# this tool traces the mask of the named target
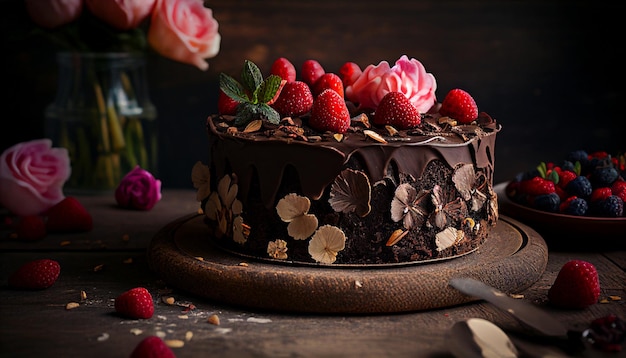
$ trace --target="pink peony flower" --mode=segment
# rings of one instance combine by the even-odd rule
[[[38,139],[17,144],[5,150],[0,157],[0,204],[13,213],[20,216],[35,215],[42,213],[64,199],[63,186],[69,178],[71,171],[69,156],[66,148],[52,148],[52,141],[48,139]]]
[[[83,7],[83,0],[25,0],[26,9],[29,15],[35,24],[45,28],[52,29],[69,23],[77,19],[81,14]]]
[[[209,66],[205,59],[213,57],[219,52],[221,38],[218,32],[218,23],[213,17],[212,9],[205,8],[201,0],[159,0],[151,18],[151,22],[148,32],[148,41],[152,48],[163,56],[184,63],[194,65],[202,70],[206,70]]]
[[[94,15],[114,27],[121,30],[130,30],[138,27],[140,23],[150,15],[156,3],[156,0],[110,0],[106,1],[98,0],[85,0],[88,8]]]
[[[371,65],[365,68],[360,76],[350,85],[346,87],[346,98],[353,102],[358,103],[360,108],[375,110],[382,99],[388,92],[402,92],[421,113],[426,113],[436,102],[435,92],[436,88],[436,80],[432,74],[426,72],[424,66],[416,59],[408,59],[407,55],[402,55],[391,68],[387,61],[381,61],[377,66]]]
[[[150,172],[137,166],[122,178],[122,179],[115,192],[115,198],[119,206],[139,210],[151,210],[157,202],[161,199],[161,181],[156,179]]]

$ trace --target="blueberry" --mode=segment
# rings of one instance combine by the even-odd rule
[[[595,187],[610,187],[613,182],[620,176],[618,172],[612,165],[607,167],[598,167],[593,170],[590,177],[590,180],[594,188]]]
[[[539,210],[551,212],[558,212],[560,203],[560,198],[557,193],[553,193],[541,195],[536,196],[534,200],[534,207]]]
[[[587,177],[583,176],[578,176],[573,179],[566,185],[565,189],[570,195],[585,198],[591,195],[593,188],[591,183]]]
[[[568,160],[564,160],[560,166],[562,170],[565,170],[575,172],[575,167],[574,163]]]
[[[572,200],[566,208],[564,208],[563,213],[566,214],[580,216],[584,216],[586,213],[588,209],[588,205],[587,201],[581,198],[576,198]]]
[[[582,165],[582,163],[587,161],[588,159],[588,154],[586,151],[582,150],[575,150],[577,151],[570,152],[567,156],[567,160],[573,163],[577,161],[581,162]]]

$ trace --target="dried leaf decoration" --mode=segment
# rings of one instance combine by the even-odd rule
[[[437,247],[437,251],[442,251],[452,246],[464,238],[464,233],[462,230],[458,230],[453,227],[448,227],[440,232],[436,234],[435,241]]]
[[[267,252],[271,258],[284,260],[288,258],[287,251],[287,242],[283,240],[279,239],[277,240],[268,242]]]
[[[336,260],[337,253],[345,248],[345,244],[346,238],[344,233],[337,227],[329,225],[324,225],[317,230],[309,242],[308,251],[312,258],[317,262],[328,264],[333,264]]]
[[[422,190],[418,193],[416,189],[411,185],[407,183],[403,183],[397,187],[391,205],[391,219],[395,222],[403,221],[403,225],[406,229],[417,228],[421,227],[424,223],[428,213],[426,206],[429,192],[425,190]]]
[[[434,212],[432,213],[431,217],[436,227],[442,229],[461,220],[467,216],[467,208],[465,203],[461,198],[457,198],[452,201],[447,202],[442,189],[439,185],[435,185],[432,190],[431,196],[431,200],[435,208]]]
[[[336,177],[334,182],[331,187],[329,202],[332,207],[335,211],[345,213],[354,212],[361,217],[367,216],[371,209],[370,203],[371,195],[371,190],[368,177],[363,172],[350,169],[345,169]]]
[[[292,193],[287,195],[278,202],[276,209],[279,216],[283,221],[289,223],[287,229],[290,236],[297,240],[305,240],[313,234],[318,225],[318,219],[313,215],[308,213],[310,206],[310,200],[306,197],[300,196],[294,193]]]
[[[486,195],[481,192],[477,187],[480,183],[481,179],[484,183],[484,175],[481,173],[476,174],[472,164],[464,164],[456,169],[453,174],[452,179],[455,184],[455,186],[465,201],[471,201],[471,211],[477,211],[481,209],[487,199]]]
[[[218,238],[224,235],[231,236],[232,232],[233,222],[233,218],[241,214],[243,210],[242,203],[236,198],[238,190],[238,185],[233,181],[229,175],[225,175],[218,184],[217,192],[211,192],[205,207],[205,214],[208,218],[217,222],[217,226],[215,234]],[[237,178],[234,174],[232,178]]]
[[[202,201],[210,195],[210,171],[208,166],[199,161],[194,164],[192,170],[191,177],[194,188],[197,189],[196,198],[197,201]]]
[[[246,242],[250,232],[249,226],[245,224],[241,216],[236,216],[233,220],[233,240],[238,243],[243,244]]]

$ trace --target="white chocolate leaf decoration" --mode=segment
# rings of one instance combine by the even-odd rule
[[[305,240],[313,234],[318,225],[318,219],[313,215],[308,213],[310,206],[310,200],[306,197],[305,197],[292,193],[287,195],[278,202],[276,209],[279,216],[283,221],[289,223],[287,229],[290,236],[297,240]]]
[[[464,238],[464,233],[462,230],[458,230],[453,227],[448,227],[440,232],[436,234],[435,241],[437,247],[437,251],[442,251],[452,246]]]
[[[345,244],[346,238],[344,233],[337,227],[329,225],[324,225],[317,230],[309,242],[308,251],[312,258],[317,262],[328,264],[335,263],[337,254],[345,248]]]
[[[335,211],[345,213],[354,212],[361,217],[367,216],[371,209],[370,203],[371,191],[369,180],[363,172],[350,169],[345,169],[336,177],[331,189],[329,201],[331,206]]]
[[[197,201],[202,201],[210,195],[210,171],[208,166],[199,161],[194,164],[192,170],[191,177],[194,188],[197,189],[196,198]]]

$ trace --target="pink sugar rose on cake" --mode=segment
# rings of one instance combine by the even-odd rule
[[[355,103],[359,104],[359,108],[375,110],[385,95],[390,92],[400,92],[404,94],[420,113],[426,113],[436,102],[435,90],[437,86],[434,76],[426,71],[423,65],[417,60],[413,58],[409,59],[406,55],[402,55],[392,68],[387,61],[382,61],[377,65],[370,65],[366,67],[354,82],[345,89],[346,98]]]
[[[47,210],[64,199],[63,187],[72,172],[68,153],[65,148],[53,148],[51,139],[38,139],[19,143],[5,150],[0,157],[0,204],[16,215],[23,216],[39,214]]]
[[[202,70],[208,69],[208,64],[204,59],[216,56],[219,51],[221,38],[218,32],[218,23],[213,17],[212,10],[204,7],[203,2],[196,0],[159,0],[151,18],[151,23],[148,33],[148,42],[156,51],[165,57],[184,63],[194,65]]]
[[[145,20],[151,13],[156,3],[156,0],[138,0],[116,1],[86,0],[86,4],[89,9],[94,15],[114,27],[121,30],[127,30],[137,28],[141,22]]]
[[[115,192],[115,198],[119,206],[132,209],[141,210],[151,210],[157,202],[161,199],[161,181],[156,179],[150,172],[137,165],[135,168],[125,175],[120,182]]]

